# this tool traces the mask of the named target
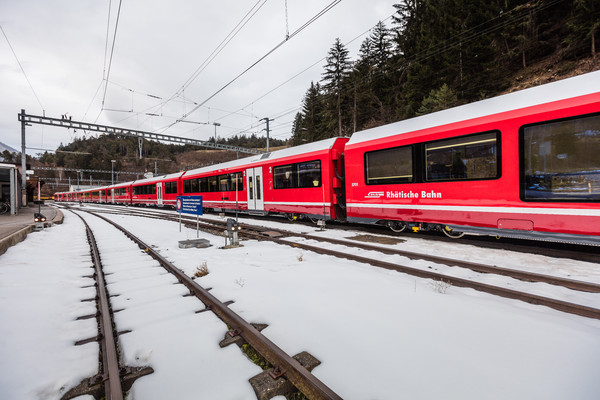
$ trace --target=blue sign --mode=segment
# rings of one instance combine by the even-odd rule
[[[202,206],[203,202],[202,200],[202,196],[177,196],[176,204],[176,208],[178,212],[182,213],[198,215],[203,215],[203,210]]]

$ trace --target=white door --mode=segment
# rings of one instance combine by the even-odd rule
[[[250,168],[246,170],[246,181],[248,204],[248,210],[255,210],[264,211],[263,180],[262,167],[258,167],[256,168]]]
[[[110,189],[111,195],[111,203],[113,204],[115,203],[114,198],[114,190],[116,189],[112,188]]]
[[[163,194],[162,187],[163,189],[163,184],[162,182],[158,182],[156,185],[157,200],[157,204],[158,206],[162,206],[163,204]]]

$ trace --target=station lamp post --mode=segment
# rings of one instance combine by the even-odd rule
[[[111,160],[111,185],[114,185],[114,163],[117,161],[115,160]]]

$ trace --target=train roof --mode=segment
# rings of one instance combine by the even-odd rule
[[[185,173],[181,171],[179,172],[173,173],[165,175],[155,176],[150,178],[146,178],[129,182],[129,183],[134,185],[143,184],[150,184],[150,183],[162,181],[170,179],[176,179],[180,177],[180,176],[184,174]]]
[[[227,162],[199,168],[187,171],[183,174],[190,175],[206,172],[210,172],[221,169],[230,168],[258,163],[262,161],[278,159],[301,154],[305,154],[317,151],[331,149],[340,137],[337,137],[292,147],[268,153],[266,153]]]
[[[369,141],[410,132],[477,118],[523,108],[589,94],[600,92],[600,71],[593,72],[527,89],[464,105],[433,113],[354,133],[347,145]]]

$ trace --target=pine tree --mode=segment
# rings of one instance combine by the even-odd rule
[[[335,101],[330,103],[330,107],[334,105],[337,118],[337,136],[343,136],[342,107],[343,98],[345,93],[345,81],[349,75],[351,67],[351,63],[349,59],[348,51],[338,37],[326,57],[325,71],[322,75],[323,86],[326,91]]]
[[[459,103],[458,99],[454,91],[448,87],[448,85],[444,83],[439,89],[435,90],[431,90],[428,97],[424,99],[418,111],[418,115],[428,114],[433,112],[442,110],[450,108],[458,105]]]
[[[589,40],[588,48],[592,57],[596,55],[596,37],[600,35],[600,6],[597,0],[574,0],[573,18],[569,23],[570,33],[565,42],[576,47],[579,44]]]

